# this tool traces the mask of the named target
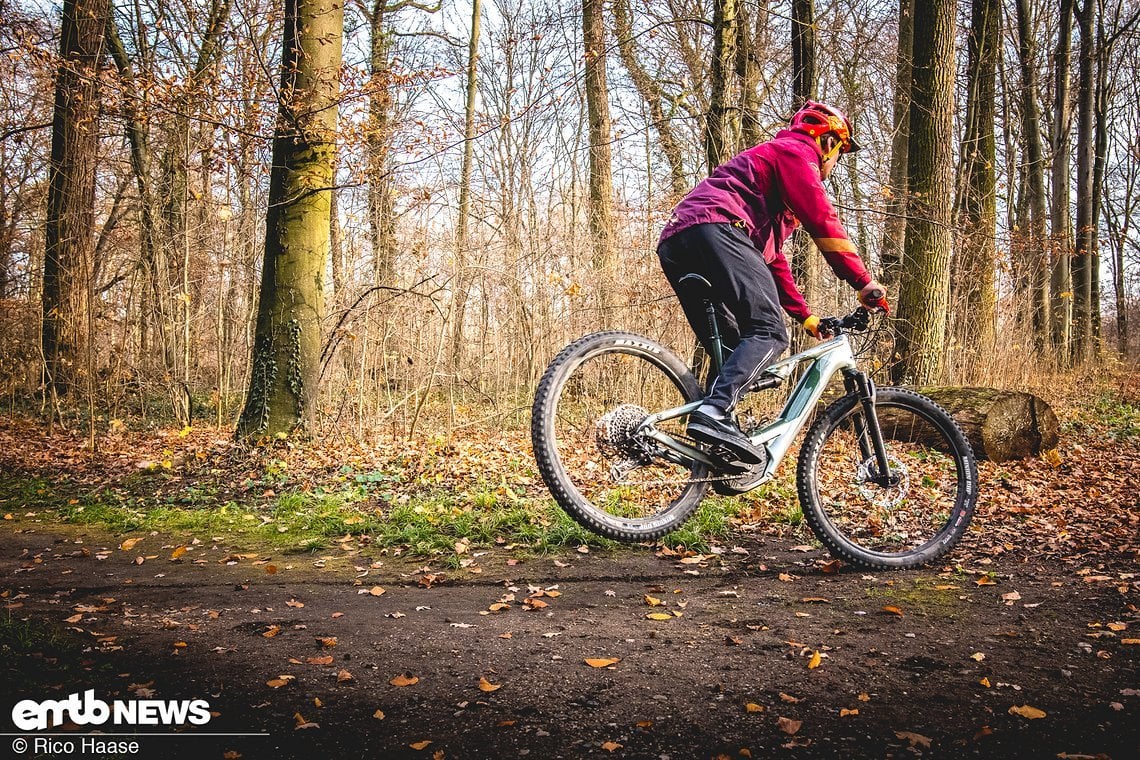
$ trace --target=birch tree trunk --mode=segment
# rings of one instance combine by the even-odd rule
[[[279,116],[274,139],[263,269],[249,389],[237,431],[239,437],[286,435],[310,426],[314,417],[321,346],[320,326],[324,315],[324,280],[330,245],[330,201],[335,152],[343,24],[343,4],[336,0],[286,0]]]

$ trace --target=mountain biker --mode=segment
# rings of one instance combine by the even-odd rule
[[[711,351],[703,299],[680,287],[680,277],[697,272],[711,283],[724,345],[733,349],[699,409],[690,414],[687,431],[695,440],[727,446],[743,463],[756,464],[764,460],[763,452],[753,446],[736,423],[733,412],[742,395],[789,345],[780,306],[816,338],[829,337],[797,288],[781,246],[798,223],[803,225],[836,275],[857,290],[862,305],[888,312],[885,289],[868,273],[841,224],[823,184],[842,154],[859,150],[849,119],[837,108],[808,100],[774,139],[749,148],[715,169],[676,206],[660,237],[657,251],[664,274],[677,294],[690,326]]]

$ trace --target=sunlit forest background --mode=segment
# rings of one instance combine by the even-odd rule
[[[327,240],[314,284],[324,298],[306,394],[310,427],[366,437],[378,429],[407,435],[491,424],[525,425],[535,384],[550,359],[570,340],[601,327],[631,328],[687,352],[693,340],[654,256],[658,232],[678,198],[731,153],[774,135],[807,95],[847,111],[864,150],[845,157],[828,183],[846,226],[872,270],[889,285],[906,351],[933,351],[939,361],[911,364],[912,380],[1011,387],[1054,373],[1136,359],[1140,313],[1140,239],[1134,219],[1140,196],[1140,5],[1134,0],[813,1],[751,0],[435,0],[351,0],[339,29],[297,0],[0,0],[0,408],[34,410],[68,424],[104,427],[131,419],[236,425],[252,382],[276,136],[288,135],[280,115],[306,107],[283,62],[287,11],[295,35],[318,51],[343,44],[336,80],[331,184],[312,189],[327,201]],[[795,257],[802,285],[818,314],[849,311],[854,296],[808,251]],[[81,155],[76,181],[91,180],[89,201],[52,193],[53,166]],[[908,200],[922,167],[906,164],[907,138],[941,157],[930,191]],[[950,245],[942,258],[924,259],[903,241],[924,220]],[[944,76],[947,98],[930,100],[922,82]],[[926,304],[942,321],[907,332]],[[951,21],[940,33],[915,13]],[[60,87],[72,97],[61,117]]]

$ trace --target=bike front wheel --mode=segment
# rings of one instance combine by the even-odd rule
[[[797,469],[798,493],[807,523],[833,556],[868,569],[913,568],[931,563],[951,550],[964,534],[972,518],[977,498],[977,465],[970,445],[951,415],[928,398],[905,388],[878,388],[875,408],[893,477],[890,485],[880,485],[863,405],[854,393],[837,400],[814,422],[802,446]]]
[[[654,540],[674,529],[692,513],[707,492],[707,466],[668,458],[657,442],[644,436],[641,426],[650,413],[664,411],[702,398],[697,381],[683,362],[670,351],[654,341],[631,333],[609,331],[586,336],[567,347],[553,360],[539,384],[532,411],[532,441],[539,472],[558,504],[581,525],[603,536],[624,541]],[[681,417],[656,424],[658,430],[674,437],[685,436]]]

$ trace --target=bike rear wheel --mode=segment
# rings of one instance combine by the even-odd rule
[[[682,361],[659,343],[631,333],[611,331],[586,336],[567,347],[551,363],[539,384],[532,411],[532,441],[539,472],[558,504],[581,525],[603,536],[624,541],[654,540],[674,529],[692,513],[707,492],[707,467],[698,463],[679,463],[665,458],[659,444],[637,433],[639,425],[649,415],[702,398],[697,381]],[[656,428],[673,436],[685,436],[680,418],[660,423]]]
[[[867,433],[865,413],[858,397],[852,394],[835,401],[814,423],[802,445],[797,471],[799,499],[809,526],[833,556],[858,566],[873,569],[921,567],[943,556],[962,538],[972,518],[977,498],[977,466],[971,447],[951,415],[926,396],[900,388],[878,388],[875,406],[890,466],[898,481],[886,487],[873,482],[875,462]]]

